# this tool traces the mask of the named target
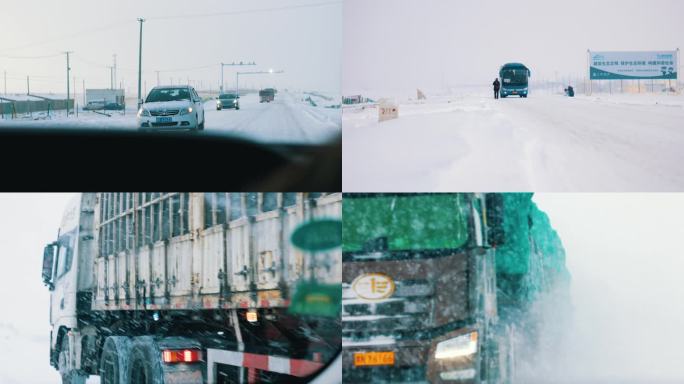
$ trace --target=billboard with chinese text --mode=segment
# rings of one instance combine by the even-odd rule
[[[606,52],[596,52],[590,51],[590,79],[595,80],[610,79],[677,79],[677,51],[651,51],[629,52],[622,51]]]

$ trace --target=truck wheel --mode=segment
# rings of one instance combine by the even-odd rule
[[[130,348],[130,342],[129,338],[120,336],[111,336],[107,338],[103,347],[99,371],[102,384],[123,384],[127,383],[126,376],[128,373],[128,368]]]
[[[83,375],[77,371],[69,369],[70,349],[69,339],[66,334],[63,337],[58,359],[58,368],[63,384],[84,384],[87,376]]]
[[[142,336],[134,339],[131,345],[130,358],[127,377],[130,384],[163,384],[163,376],[161,362],[160,352],[156,343],[152,337],[148,336]]]

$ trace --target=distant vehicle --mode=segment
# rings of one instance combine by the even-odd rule
[[[105,101],[103,100],[99,100],[101,101],[91,101],[87,102],[86,106],[83,107],[83,110],[89,111],[92,110],[100,110],[104,109],[105,105]]]
[[[122,110],[126,107],[122,104],[118,103],[107,103],[104,107],[105,110]]]
[[[272,88],[267,88],[259,91],[260,101],[261,103],[265,102],[269,102],[273,101],[275,96],[276,90]]]
[[[233,108],[237,110],[240,110],[239,103],[239,95],[231,93],[221,94],[217,99],[217,104],[216,109],[221,110],[227,108]]]
[[[499,75],[501,79],[500,97],[504,98],[510,95],[518,95],[519,97],[526,98],[528,94],[528,79],[531,74],[530,70],[524,65],[520,63],[507,63],[500,68]]]
[[[163,86],[153,88],[145,100],[137,114],[138,122],[138,128],[141,130],[150,130],[157,129],[161,130],[172,129],[186,129],[198,131],[204,129],[205,121],[205,115],[202,101],[193,87],[189,86]]]
[[[96,110],[123,110],[125,106],[123,104],[115,102],[108,102],[105,100],[100,101],[92,101],[88,102],[86,106],[83,107],[83,110],[89,111]]]

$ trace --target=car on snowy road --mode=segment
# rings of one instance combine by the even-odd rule
[[[234,108],[234,109],[238,110],[240,109],[239,104],[239,95],[231,93],[221,94],[217,99],[217,104],[216,109],[218,110]]]
[[[137,113],[138,128],[143,131],[156,130],[167,130],[184,129],[198,131],[204,129],[205,121],[205,116],[202,100],[192,86],[160,86],[152,89]]]

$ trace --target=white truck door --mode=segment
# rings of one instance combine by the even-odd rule
[[[77,264],[75,260],[76,256],[75,248],[77,236],[77,230],[72,231],[61,235],[57,241],[58,247],[56,257],[56,262],[54,276],[54,289],[51,296],[51,306],[52,324],[63,324],[69,327],[75,327],[77,279]]]

